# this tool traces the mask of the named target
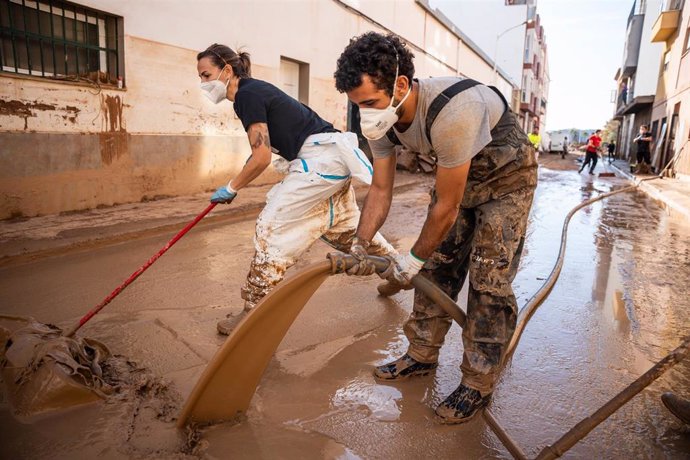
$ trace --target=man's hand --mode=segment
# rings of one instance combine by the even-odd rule
[[[351,246],[350,253],[357,261],[357,263],[345,272],[349,275],[362,276],[367,276],[375,273],[375,265],[370,261],[365,258],[368,254],[367,250],[371,243],[369,241],[356,237],[355,237]]]
[[[396,258],[390,258],[391,262],[388,268],[383,272],[379,274],[380,277],[390,282],[398,285],[403,289],[412,289],[411,280],[421,269],[426,261],[420,259],[411,252],[404,256],[399,256]]]
[[[210,201],[213,203],[217,203],[230,204],[236,196],[237,192],[233,190],[229,190],[227,186],[222,186],[216,190],[211,197]]]

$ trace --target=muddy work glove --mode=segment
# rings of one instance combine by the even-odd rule
[[[210,202],[215,203],[230,204],[236,196],[237,192],[233,189],[232,189],[229,184],[226,186],[222,186],[216,190],[211,197]]]
[[[411,280],[420,271],[426,261],[419,258],[410,251],[407,255],[394,258],[390,258],[391,262],[388,268],[383,272],[378,275],[383,279],[385,279],[391,283],[399,285],[403,289],[412,289]]]
[[[369,241],[356,237],[355,236],[349,253],[356,259],[357,263],[345,272],[349,275],[360,276],[367,276],[376,273],[375,264],[366,258],[368,254],[367,250],[371,244]]]

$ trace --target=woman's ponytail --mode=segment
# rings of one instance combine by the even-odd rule
[[[235,75],[240,78],[247,78],[251,76],[251,63],[249,53],[242,51],[238,54],[226,45],[218,44],[213,44],[197,55],[197,61],[206,57],[210,58],[214,65],[222,69],[227,65],[231,66]]]

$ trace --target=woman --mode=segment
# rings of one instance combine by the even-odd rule
[[[197,55],[197,68],[204,94],[216,105],[225,99],[230,100],[247,133],[252,154],[240,172],[211,196],[213,203],[230,203],[240,190],[260,175],[270,165],[272,151],[289,162],[288,175],[268,192],[264,208],[257,220],[255,236],[255,253],[241,296],[245,300],[243,313],[218,322],[218,333],[229,334],[243,314],[251,310],[284,276],[285,272],[312,243],[320,238],[338,250],[347,252],[352,245],[360,213],[351,184],[352,177],[370,185],[373,168],[359,147],[355,134],[340,132],[310,109],[271,84],[251,77],[250,55],[245,52],[237,53],[225,45],[214,44]],[[371,254],[382,255],[394,254],[394,250],[378,233],[367,251]]]

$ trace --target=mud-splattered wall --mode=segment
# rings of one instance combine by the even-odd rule
[[[299,2],[234,2],[226,8],[193,10],[185,0],[166,0],[164,9],[149,2],[113,0],[79,0],[79,4],[124,17],[125,89],[96,87],[0,72],[0,218],[37,215],[85,209],[158,197],[191,194],[211,190],[226,182],[240,170],[250,152],[245,133],[228,100],[214,106],[201,95],[196,68],[196,52],[214,42],[223,42],[234,47],[245,46],[252,56],[252,76],[278,84],[281,57],[309,65],[309,106],[339,129],[347,129],[347,98],[335,90],[333,80],[336,60],[351,37],[372,30],[387,33],[380,25],[407,38],[412,44],[419,77],[463,74],[477,79],[491,71],[491,66],[427,9],[414,0],[377,2],[306,0]],[[258,183],[278,180],[279,176],[269,170],[258,179]],[[510,82],[499,80],[499,87]]]
[[[5,74],[1,75],[0,126],[0,218],[38,215],[91,208],[160,197],[196,193],[216,188],[237,173],[250,153],[244,132],[228,101],[215,106],[204,99],[198,88],[195,52],[127,36],[125,44],[128,58],[127,86],[125,90],[65,83]],[[278,176],[269,171],[258,182],[275,181]],[[257,65],[254,72],[260,76],[263,70]]]

